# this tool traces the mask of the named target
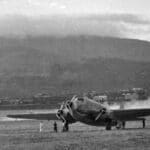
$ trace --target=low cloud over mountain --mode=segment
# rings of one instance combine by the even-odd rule
[[[28,36],[52,36],[59,37],[71,35],[84,35],[105,36],[127,38],[146,40],[150,41],[150,27],[149,29],[150,23],[150,18],[141,15],[123,14],[100,14],[98,15],[90,15],[76,16],[62,15],[46,16],[46,15],[34,17],[30,16],[22,15],[6,15],[2,17],[0,17],[0,36],[9,37],[15,37],[24,38]]]

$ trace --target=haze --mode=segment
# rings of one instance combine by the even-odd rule
[[[90,0],[81,0],[83,1],[75,0],[19,0],[0,0],[0,36],[5,37],[19,37],[23,38],[29,36],[29,35],[34,36],[55,36],[82,35],[90,35],[107,36],[125,38],[129,38],[145,40],[150,40],[150,17],[149,19],[150,10],[149,8],[150,4],[149,0],[113,0],[95,0],[94,2]]]

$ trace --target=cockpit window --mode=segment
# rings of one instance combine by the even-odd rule
[[[84,98],[78,98],[79,101],[84,101]]]

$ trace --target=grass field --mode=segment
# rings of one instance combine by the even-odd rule
[[[103,127],[93,127],[85,125],[80,123],[76,123],[70,126],[70,132],[66,133],[61,133],[61,124],[62,123],[58,122],[59,133],[53,133],[53,121],[45,121],[42,132],[39,132],[39,121],[0,121],[0,150],[150,150],[150,120],[148,117],[147,126],[145,129],[142,129],[142,122],[133,122],[127,123],[127,129],[123,130],[117,130],[114,128],[110,131],[105,131]],[[3,112],[3,115],[7,113]]]

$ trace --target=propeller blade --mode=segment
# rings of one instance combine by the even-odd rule
[[[102,112],[100,112],[95,119],[96,122],[102,115]]]
[[[62,110],[64,106],[65,103],[63,101],[60,107],[60,110]]]
[[[64,123],[65,121],[66,123],[66,120],[62,114],[61,117]]]
[[[102,115],[106,113],[106,109],[104,107],[101,111],[100,109],[100,113],[96,116],[95,121],[96,121],[100,118],[101,118]]]
[[[56,112],[56,116],[64,122],[66,122],[66,120],[63,115],[64,111],[63,113],[63,110],[59,109],[57,113]]]
[[[72,102],[76,97],[76,95],[74,95],[71,100]]]

